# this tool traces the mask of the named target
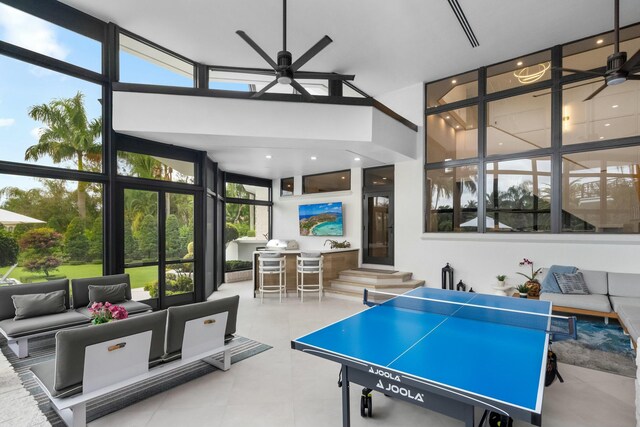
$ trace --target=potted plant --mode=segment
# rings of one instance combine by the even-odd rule
[[[527,280],[526,284],[528,289],[527,292],[530,297],[538,297],[540,292],[540,284],[536,277],[541,272],[542,268],[534,269],[534,263],[530,260],[525,258],[518,264],[521,266],[530,266],[531,270],[531,274],[529,275],[520,272],[516,273],[528,279]]]
[[[101,302],[94,302],[89,308],[92,318],[91,322],[93,325],[97,325],[111,322],[115,320],[122,320],[128,318],[128,311],[122,306],[112,304],[108,302],[103,303]]]
[[[497,275],[496,278],[498,282],[498,286],[503,287],[505,287],[505,281],[507,277],[506,275]]]
[[[516,289],[518,291],[521,298],[527,298],[529,287],[526,282],[517,286]]]

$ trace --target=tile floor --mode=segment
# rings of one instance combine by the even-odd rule
[[[338,368],[336,364],[290,349],[290,340],[363,309],[359,302],[327,298],[320,303],[311,297],[302,304],[293,294],[280,305],[276,295],[270,295],[262,305],[252,297],[251,281],[223,285],[220,292],[213,295],[213,299],[236,294],[241,294],[237,333],[271,345],[273,349],[233,365],[229,372],[216,372],[97,420],[89,426],[141,426],[282,427],[341,426],[341,411],[340,390],[337,386]],[[543,427],[603,427],[629,427],[635,425],[635,387],[633,379],[562,364],[560,370],[565,380],[565,384],[555,383],[544,392]],[[373,399],[374,419],[364,419],[359,416],[359,386],[354,386],[352,392],[352,426],[406,426],[455,427],[463,424],[448,417],[376,394]],[[517,368],[516,364],[506,361],[506,368]],[[515,426],[526,426],[530,424],[515,422]]]

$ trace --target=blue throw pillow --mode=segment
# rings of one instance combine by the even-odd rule
[[[541,284],[541,293],[562,293],[555,276],[556,273],[561,274],[572,274],[576,272],[578,268],[571,266],[566,266],[552,265],[547,272]]]

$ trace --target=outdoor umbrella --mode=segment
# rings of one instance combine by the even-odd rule
[[[9,211],[8,210],[0,209],[0,223],[9,230],[12,232],[16,225],[23,224],[42,223],[46,222],[20,214]]]

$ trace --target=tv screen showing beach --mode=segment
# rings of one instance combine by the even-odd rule
[[[343,225],[342,202],[328,203],[304,205],[299,205],[299,223],[301,236],[343,236]]]

